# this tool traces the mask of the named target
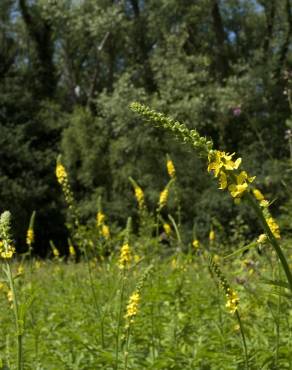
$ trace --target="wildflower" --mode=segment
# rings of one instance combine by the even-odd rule
[[[120,269],[124,269],[126,266],[130,264],[132,258],[131,254],[131,250],[129,244],[127,243],[121,247],[119,262],[118,264]]]
[[[12,290],[8,290],[7,294],[7,298],[8,302],[12,303],[13,301],[13,294]]]
[[[232,110],[234,116],[236,117],[240,116],[241,112],[241,110],[240,106],[236,106],[238,107],[234,107]]]
[[[100,211],[99,211],[96,216],[96,223],[97,227],[101,227],[104,222],[105,218],[105,215]]]
[[[169,193],[167,188],[166,188],[160,193],[159,204],[159,208],[163,208],[166,204],[167,203],[168,195]]]
[[[166,234],[169,235],[171,234],[171,228],[169,224],[168,223],[164,223],[163,226],[163,228]]]
[[[4,259],[8,259],[12,258],[12,257],[15,252],[15,248],[13,246],[9,245],[5,248],[2,247],[2,250],[0,247],[0,256]]]
[[[226,296],[227,298],[226,307],[229,311],[230,313],[234,314],[236,311],[238,307],[239,303],[239,298],[236,292],[234,291],[230,288],[228,288],[227,291]]]
[[[198,240],[196,239],[194,240],[193,240],[192,244],[195,250],[197,251],[198,250],[200,245]]]
[[[31,246],[30,245],[34,242],[34,230],[31,228],[30,227],[27,231],[26,241],[27,245]]]
[[[209,241],[212,242],[215,240],[215,233],[213,229],[211,229],[209,235]]]
[[[236,180],[236,184],[233,184],[229,185],[228,190],[229,190],[232,197],[236,198],[240,198],[243,194],[248,188],[248,182],[250,183],[256,178],[254,177],[249,177],[247,173],[244,171],[242,171],[239,175],[235,175]]]
[[[140,301],[140,296],[139,292],[135,291],[130,297],[127,307],[127,309],[126,313],[124,317],[128,320],[129,323],[133,323],[134,319],[138,312],[138,308]]]
[[[140,256],[136,254],[135,256],[134,254],[134,259],[135,263],[138,263],[141,259],[141,257]]]
[[[144,202],[144,193],[142,189],[137,184],[134,188],[135,194],[136,199],[138,203],[138,205],[140,209],[143,208]]]
[[[167,162],[166,167],[167,165],[167,170],[168,174],[172,179],[175,178],[176,174],[176,171],[173,163],[171,159],[168,159]]]
[[[269,217],[266,221],[272,233],[276,239],[280,239],[281,238],[280,234],[280,230],[278,225],[277,223],[273,217]]]
[[[76,252],[73,245],[71,243],[69,246],[69,253],[71,257],[74,257],[76,254]]]
[[[257,243],[260,244],[261,244],[265,243],[267,239],[267,235],[266,234],[263,234],[259,235],[259,236],[257,240]]]
[[[56,256],[56,258],[60,256],[60,254],[57,248],[53,246],[52,249],[52,251],[55,258]]]
[[[62,185],[67,179],[67,173],[65,167],[59,162],[58,164],[57,162],[56,171],[56,176],[59,183],[60,184]]]
[[[105,239],[109,239],[110,237],[110,230],[108,226],[104,224],[102,226],[102,231],[101,229],[102,234]]]
[[[209,163],[208,168],[208,172],[214,171],[214,176],[217,177],[221,171],[222,170],[226,170],[230,171],[233,170],[238,169],[241,163],[241,158],[236,159],[236,161],[233,161],[232,158],[233,157],[235,153],[231,154],[216,150],[214,151],[210,151],[208,158]]]

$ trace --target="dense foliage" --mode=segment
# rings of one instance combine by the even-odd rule
[[[207,136],[212,138],[216,146],[229,152],[235,151],[244,158],[246,168],[256,175],[261,188],[271,199],[277,197],[274,207],[275,213],[282,207],[282,224],[287,232],[292,231],[286,215],[291,214],[291,190],[289,152],[290,132],[284,134],[291,122],[287,93],[291,79],[291,47],[292,25],[291,0],[202,0],[196,1],[156,0],[79,0],[1,0],[0,13],[0,210],[10,209],[15,218],[15,234],[23,246],[31,212],[36,209],[36,247],[42,255],[48,248],[48,240],[66,240],[62,199],[54,174],[57,155],[61,152],[67,168],[83,222],[93,219],[97,209],[98,196],[102,194],[104,207],[117,227],[123,223],[128,215],[135,215],[131,185],[128,178],[132,175],[147,192],[148,201],[154,205],[167,179],[164,165],[166,153],[170,153],[178,171],[178,191],[183,210],[182,221],[189,234],[195,224],[198,235],[206,237],[211,222],[217,227],[226,226],[230,229],[240,226],[244,220],[249,220],[250,227],[243,230],[245,236],[252,234],[255,228],[251,218],[242,206],[240,216],[231,202],[224,199],[201,168],[203,164],[186,149],[164,133],[146,126],[127,109],[131,101],[138,100],[171,115]]]

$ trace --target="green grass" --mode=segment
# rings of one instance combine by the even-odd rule
[[[154,266],[141,291],[141,305],[131,329],[128,363],[128,369],[198,369],[227,370],[245,368],[241,337],[236,317],[225,309],[225,296],[210,276],[206,260],[201,256],[181,255],[167,259],[158,258],[152,261]],[[28,302],[23,343],[24,347],[24,369],[45,370],[116,369],[116,338],[118,317],[120,306],[121,273],[117,266],[117,260],[101,262],[91,261],[94,291],[98,302],[98,308],[94,303],[91,285],[86,264],[82,262],[77,264],[60,261],[43,261],[38,269],[34,261],[31,267],[28,262],[24,268],[24,273],[15,279],[20,303]],[[250,369],[292,369],[292,312],[289,300],[276,294],[274,289],[263,283],[263,278],[271,278],[278,273],[278,265],[272,260],[272,268],[266,258],[250,252],[248,256],[249,267],[245,267],[242,257],[225,263],[222,268],[232,286],[240,296],[239,310],[246,336]],[[15,334],[13,313],[7,298],[7,290],[5,284],[0,291],[1,328],[0,349],[2,361],[12,369],[16,366]],[[128,299],[147,266],[145,259],[127,273],[122,311],[124,316]],[[124,348],[125,322],[123,317],[120,330],[119,369],[124,369]],[[14,262],[13,267],[16,273],[17,266]]]

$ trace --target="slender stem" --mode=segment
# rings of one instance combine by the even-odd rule
[[[235,313],[239,324],[242,340],[244,349],[245,359],[245,366],[246,370],[250,369],[249,368],[248,361],[248,355],[246,341],[244,332],[243,327],[240,316],[238,310],[236,310]]]
[[[10,288],[12,293],[13,307],[14,314],[15,318],[15,325],[17,336],[17,370],[22,370],[22,330],[24,330],[20,326],[19,314],[18,309],[18,303],[14,284],[13,279],[11,268],[9,263],[7,260],[6,265],[6,273],[9,283]]]
[[[116,370],[118,369],[119,351],[119,342],[120,328],[122,315],[123,305],[124,294],[125,286],[125,281],[126,277],[125,273],[125,269],[124,268],[122,278],[122,282],[120,298],[120,305],[119,310],[118,321],[116,337],[116,364],[115,368]]]
[[[274,236],[270,229],[260,207],[251,195],[252,194],[246,193],[246,198],[249,203],[254,210],[256,214],[260,220],[263,228],[268,237],[268,238],[276,253],[281,263],[283,268],[291,290],[292,292],[292,275],[287,261],[277,240]]]
[[[92,272],[88,255],[87,251],[87,247],[85,245],[84,252],[84,253],[88,269],[88,272],[92,294],[93,299],[95,308],[99,316],[100,321],[101,339],[102,348],[106,347],[105,346],[104,340],[104,336],[103,319],[101,311],[99,307],[97,298],[94,286],[94,281],[92,276]]]
[[[130,330],[130,326],[127,328],[126,343],[124,355],[124,360],[125,358],[124,365],[124,370],[127,370],[128,366],[129,349]]]

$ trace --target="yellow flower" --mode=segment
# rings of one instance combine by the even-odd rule
[[[196,239],[194,240],[193,240],[192,244],[195,250],[197,251],[199,248],[200,244],[198,240]]]
[[[239,303],[239,298],[236,292],[234,291],[230,288],[228,288],[226,296],[227,298],[226,307],[229,311],[231,314],[235,313],[238,307]]]
[[[167,161],[167,171],[170,177],[171,178],[175,178],[176,172],[173,162],[169,159]]]
[[[228,190],[229,190],[232,197],[236,198],[240,198],[243,194],[248,188],[248,182],[250,183],[256,178],[254,177],[249,177],[247,173],[244,171],[243,170],[240,174],[235,176],[236,180],[236,184],[233,184],[229,185]]]
[[[167,188],[165,188],[160,194],[159,203],[159,207],[162,208],[166,205],[168,197],[168,193],[169,193]]]
[[[140,209],[143,208],[144,202],[144,193],[141,187],[137,186],[136,185],[134,189],[135,193],[135,196],[138,203]]]
[[[60,163],[58,163],[56,167],[56,176],[59,183],[62,184],[67,180],[67,173],[65,167]]]
[[[57,248],[56,247],[52,247],[52,250],[54,257],[59,257],[60,254]]]
[[[13,294],[12,290],[10,290],[7,292],[7,296],[8,302],[12,302],[13,300]]]
[[[101,231],[103,236],[105,239],[109,239],[110,237],[110,230],[108,226],[104,224],[102,226],[102,231]]]
[[[256,189],[253,189],[253,194],[257,200],[261,202],[262,201],[265,199],[263,195],[260,190]]]
[[[172,230],[171,229],[170,225],[168,223],[164,223],[163,226],[163,228],[166,234],[169,235],[170,235]]]
[[[215,240],[215,233],[213,229],[211,229],[209,235],[209,241],[212,242]]]
[[[276,239],[280,239],[281,238],[280,234],[280,230],[278,225],[277,223],[273,217],[269,217],[266,221],[272,233]]]
[[[133,323],[133,321],[138,312],[138,306],[140,302],[140,294],[136,291],[131,295],[127,306],[127,310],[125,315],[124,317],[130,322],[128,323]]]
[[[19,265],[17,270],[17,274],[20,275],[22,275],[24,273],[24,269],[23,265]]]
[[[208,166],[208,172],[214,171],[214,176],[217,177],[221,171],[221,169],[231,171],[239,168],[239,167],[241,163],[241,158],[236,159],[236,161],[233,161],[232,158],[233,157],[235,153],[231,154],[223,152],[217,150],[215,151],[211,151],[208,156],[209,165]]]
[[[31,228],[30,227],[27,231],[26,241],[27,245],[31,246],[30,245],[34,242],[34,230]]]
[[[118,265],[120,269],[124,269],[126,267],[130,264],[132,258],[131,253],[131,249],[128,243],[125,243],[121,248],[120,252],[120,256]]]
[[[262,244],[266,242],[267,238],[266,234],[263,234],[259,235],[259,236],[257,240],[257,243]]]
[[[101,212],[99,211],[96,216],[96,223],[97,227],[103,226],[101,225],[103,224],[105,219],[105,215]]]
[[[73,245],[69,245],[69,253],[71,257],[74,257],[76,254],[75,250]]]
[[[0,256],[4,259],[8,259],[12,258],[12,257],[15,252],[15,248],[12,246],[8,246],[7,249],[0,249]]]

